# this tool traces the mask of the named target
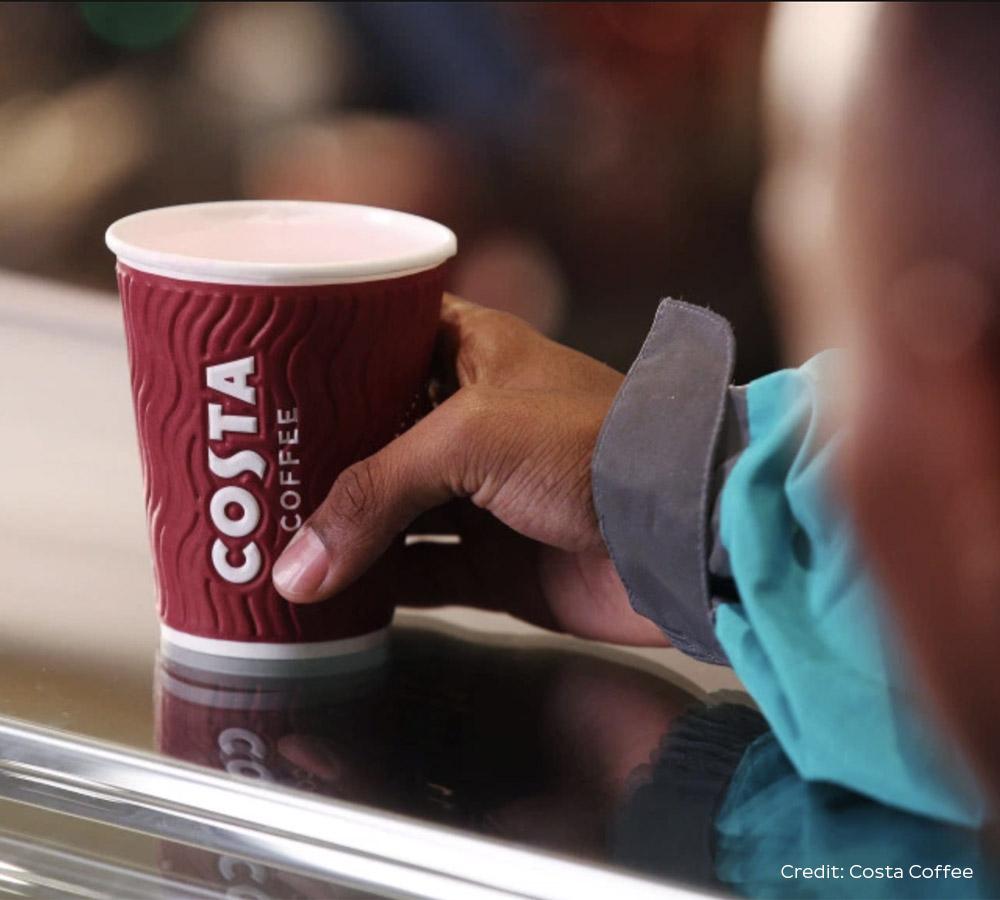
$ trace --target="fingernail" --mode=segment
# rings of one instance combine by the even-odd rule
[[[329,570],[329,561],[326,549],[316,533],[306,525],[298,531],[273,566],[272,579],[278,591],[290,601],[310,600],[320,588]]]

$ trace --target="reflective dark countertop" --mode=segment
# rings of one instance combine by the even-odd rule
[[[259,781],[274,781],[308,791],[715,892],[763,896],[995,896],[1000,889],[977,834],[897,812],[828,785],[807,785],[795,774],[757,712],[722,695],[701,700],[658,674],[573,649],[494,646],[453,633],[410,627],[395,630],[387,664],[366,673],[310,679],[278,679],[214,676],[160,657],[157,668],[157,747],[162,753]],[[947,881],[912,876],[911,866],[949,865],[973,871],[973,877]],[[787,867],[827,867],[807,888]]]
[[[0,443],[0,894],[35,897],[561,897],[739,895],[758,897],[996,897],[1000,892],[985,836],[897,812],[828,785],[807,785],[796,776],[731,672],[689,661],[674,651],[630,651],[544,633],[499,615],[458,610],[398,613],[384,664],[346,675],[283,677],[221,674],[160,654],[118,310],[109,298],[0,275],[0,374],[7,418],[18,438]],[[971,877],[945,877],[935,865],[971,870]]]

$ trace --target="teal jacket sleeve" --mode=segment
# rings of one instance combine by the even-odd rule
[[[797,369],[780,371],[751,383],[746,390],[748,442],[733,464],[720,492],[719,534],[740,599],[718,608],[714,629],[732,665],[767,718],[779,742],[803,778],[839,784],[899,808],[959,823],[979,824],[986,816],[980,797],[957,751],[933,725],[918,680],[913,676],[874,583],[861,562],[846,513],[836,501],[831,474],[843,437],[832,422],[830,393],[838,383],[839,354],[828,351]]]
[[[920,684],[912,675],[875,584],[860,559],[848,517],[836,501],[831,475],[843,439],[832,421],[828,392],[838,384],[836,352],[822,354],[798,369],[782,370],[739,388],[729,385],[733,341],[723,319],[667,300],[604,425],[593,465],[595,505],[607,545],[637,610],[657,622],[676,646],[704,660],[730,663],[754,699],[798,773],[805,779],[840,785],[902,809],[962,824],[980,824],[987,814],[958,749],[930,717]]]

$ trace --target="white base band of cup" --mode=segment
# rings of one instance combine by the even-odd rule
[[[267,690],[267,678],[244,676],[247,687],[241,691],[231,687],[207,686],[182,680],[163,670],[158,673],[158,684],[167,694],[191,704],[215,709],[268,711],[332,706],[348,701],[363,700],[370,691],[381,684],[378,668],[372,667],[356,673],[312,673],[305,677],[292,675],[273,679],[279,689]],[[317,687],[309,691],[309,682],[316,682]]]
[[[362,653],[380,646],[384,643],[389,633],[388,627],[370,633],[349,638],[316,642],[282,643],[251,642],[208,638],[180,632],[161,623],[161,637],[165,643],[201,654],[243,659],[286,660],[323,659]]]

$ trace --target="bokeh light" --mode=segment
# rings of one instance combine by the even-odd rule
[[[81,2],[79,6],[84,19],[94,33],[113,45],[131,50],[143,50],[152,48],[169,41],[178,35],[190,22],[199,3],[195,2]]]

